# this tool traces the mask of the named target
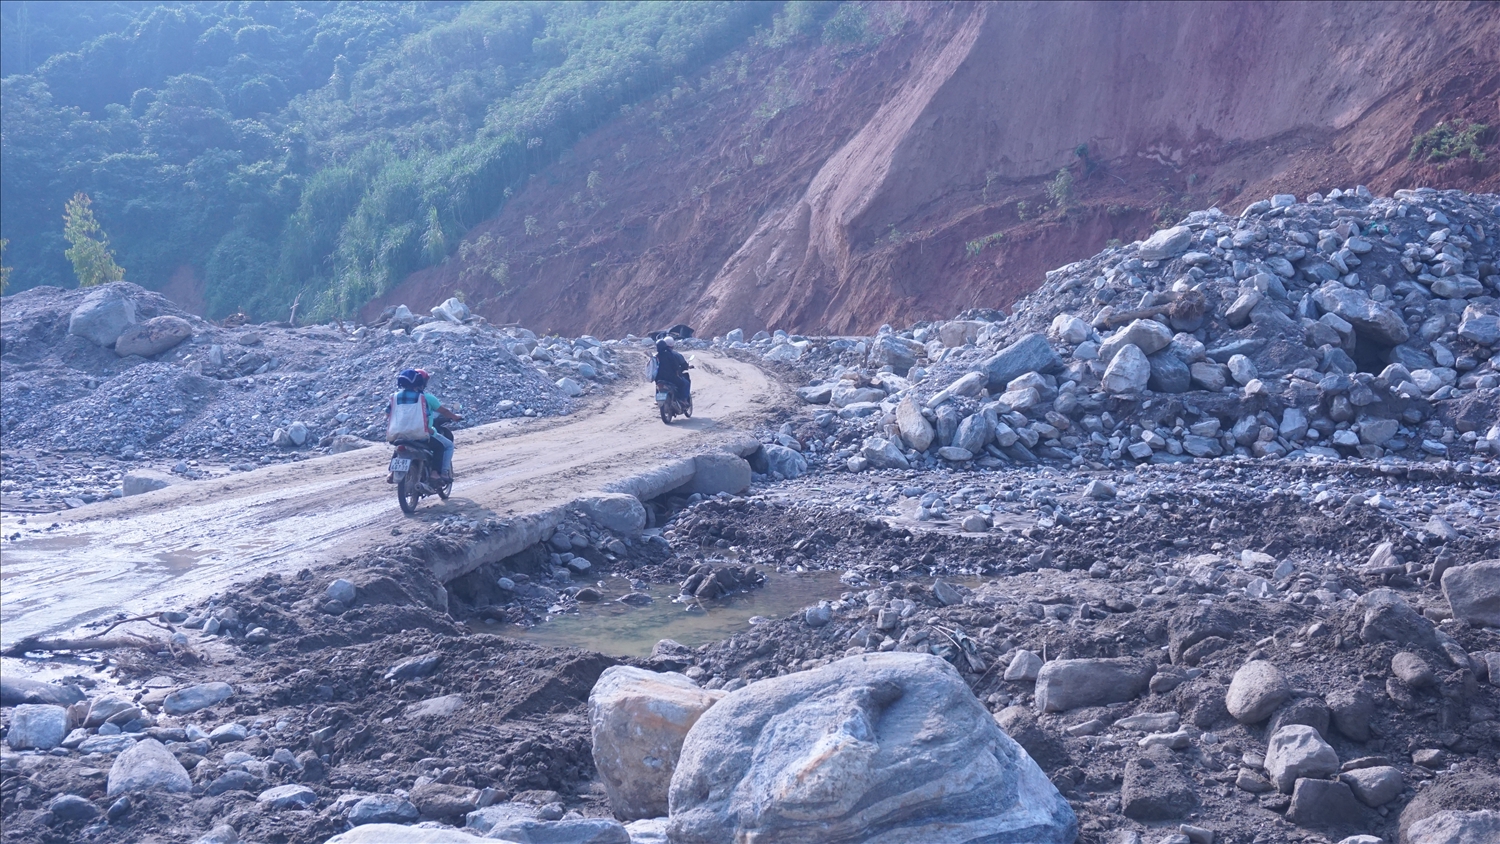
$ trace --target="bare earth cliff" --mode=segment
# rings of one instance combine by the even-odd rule
[[[390,303],[429,307],[460,289],[490,319],[570,332],[618,334],[685,320],[704,330],[868,331],[882,323],[950,316],[966,307],[1003,307],[1040,284],[1043,271],[1097,251],[1111,239],[1134,240],[1196,208],[1218,204],[1231,212],[1270,192],[1305,194],[1363,183],[1378,193],[1419,185],[1494,190],[1500,182],[1495,156],[1432,164],[1407,157],[1414,138],[1445,120],[1500,123],[1500,6],[1495,3],[1237,4],[1079,2],[871,6],[868,37],[853,45],[805,39],[780,49],[738,55],[596,131],[470,235],[448,263],[416,274],[367,310],[371,316]],[[1073,183],[1060,194],[1046,191],[1064,167]]]

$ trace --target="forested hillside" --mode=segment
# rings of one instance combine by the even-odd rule
[[[420,267],[442,261],[471,226],[493,215],[530,175],[561,157],[582,134],[744,41],[757,26],[768,23],[778,4],[714,2],[361,2],[41,3],[7,0],[0,5],[4,17],[3,144],[0,148],[0,233],[8,242],[9,289],[77,283],[64,253],[62,213],[70,196],[86,193],[128,279],[159,290],[184,274],[213,317],[243,309],[261,318],[284,317],[295,300],[306,316],[344,316]]]

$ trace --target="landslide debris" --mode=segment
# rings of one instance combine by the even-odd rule
[[[1045,285],[1017,304],[1013,316],[987,310],[870,337],[814,338],[732,332],[716,342],[792,365],[812,379],[799,393],[807,403],[829,405],[802,456],[815,465],[845,465],[850,471],[914,467],[988,469],[1046,463],[1091,469],[1233,457],[1239,458],[1452,464],[1462,473],[1500,472],[1500,267],[1500,195],[1418,189],[1379,199],[1358,188],[1305,198],[1282,195],[1252,203],[1236,218],[1210,208],[1138,243],[1117,247],[1048,273]]]
[[[491,327],[453,299],[420,318],[399,306],[370,326],[218,325],[182,311],[160,296],[123,281],[91,292],[39,287],[6,297],[0,328],[0,422],[5,432],[6,498],[36,509],[94,500],[121,492],[121,477],[135,467],[154,466],[189,478],[208,474],[210,463],[237,469],[359,447],[384,440],[383,411],[397,371],[411,366],[433,372],[432,390],[448,403],[462,408],[467,426],[520,416],[550,416],[568,413],[587,385],[612,382],[619,376],[612,348],[591,338],[541,338],[521,327]]]
[[[178,644],[158,653],[114,651],[114,663],[79,664],[78,691],[25,689],[46,700],[76,701],[60,749],[7,749],[0,788],[5,841],[136,840],[153,835],[190,841],[225,824],[241,839],[323,843],[352,824],[422,822],[479,832],[608,816],[608,801],[594,769],[586,699],[598,675],[615,663],[676,672],[707,689],[729,691],[866,654],[913,653],[943,659],[1067,801],[1085,844],[1160,841],[1329,844],[1366,833],[1390,843],[1490,825],[1500,776],[1500,633],[1490,614],[1500,600],[1500,480],[1491,428],[1462,421],[1496,393],[1493,345],[1472,329],[1496,306],[1494,198],[1434,193],[1378,201],[1355,193],[1315,203],[1276,201],[1235,221],[1207,211],[1145,243],[1122,247],[1056,274],[1045,291],[1009,318],[991,311],[860,339],[736,334],[714,341],[799,376],[808,408],[763,431],[745,496],[670,494],[648,505],[652,528],[619,534],[576,514],[541,545],[441,585],[428,564],[498,526],[451,517],[387,548],[295,577],[267,577],[167,619]],[[816,604],[694,648],[663,640],[646,660],[534,647],[507,634],[606,602],[632,607],[652,584],[739,585],[797,570],[840,571],[841,588]],[[193,791],[109,795],[109,769],[153,738],[187,771]],[[1151,384],[1153,357],[1202,346],[1202,363],[1243,384],[1165,390]],[[6,699],[5,738],[55,735],[58,711],[23,710]],[[1270,233],[1324,226],[1336,242],[1293,258]],[[1109,391],[1107,369],[1124,354],[1146,359],[1148,374]],[[1468,242],[1454,252],[1404,254],[1442,229]],[[1323,318],[1354,293],[1363,330]],[[1432,292],[1456,277],[1476,279],[1480,291],[1454,299]],[[1401,249],[1354,251],[1382,223]],[[1322,281],[1343,248],[1362,263]],[[1221,364],[1208,349],[1235,348]]]

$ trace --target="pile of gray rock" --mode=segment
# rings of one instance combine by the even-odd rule
[[[1361,188],[1297,200],[1287,195],[1251,204],[1236,218],[1211,208],[1151,237],[1051,271],[1041,289],[1017,303],[1011,318],[988,311],[865,338],[808,338],[776,333],[746,341],[732,334],[718,341],[801,367],[816,378],[798,393],[809,404],[830,406],[809,451],[853,471],[942,465],[990,467],[1049,461],[1093,468],[1221,457],[1449,461],[1483,473],[1500,470],[1500,339],[1499,196],[1419,189],[1377,199]]]
[[[383,412],[398,370],[416,366],[433,372],[433,390],[474,424],[521,416],[550,416],[570,412],[574,399],[620,376],[615,345],[590,338],[543,338],[521,327],[494,328],[451,299],[419,319],[402,305],[373,326],[219,325],[185,313],[160,296],[123,281],[87,292],[37,288],[6,297],[0,332],[0,394],[8,453],[74,452],[127,461],[145,461],[190,477],[198,473],[197,460],[245,466],[355,448],[383,439]],[[6,491],[45,497],[47,489]]]

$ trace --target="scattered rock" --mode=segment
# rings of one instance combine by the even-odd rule
[[[1487,560],[1467,565],[1450,567],[1442,574],[1442,589],[1455,617],[1473,624],[1500,628],[1500,560]]]
[[[61,745],[68,732],[68,710],[62,706],[42,704],[21,704],[13,710],[5,742],[14,750],[25,749],[50,750]]]
[[[1224,703],[1230,714],[1239,722],[1245,724],[1254,724],[1265,720],[1290,697],[1290,690],[1281,671],[1268,661],[1257,660],[1247,663],[1235,672]]]
[[[121,752],[112,765],[107,778],[107,795],[112,798],[130,792],[155,790],[182,793],[191,792],[192,782],[187,771],[172,753],[161,742],[148,738],[132,744]]]
[[[1038,673],[1035,691],[1036,706],[1039,712],[1054,712],[1131,700],[1145,692],[1155,668],[1147,662],[1129,658],[1056,660],[1046,663]]]
[[[1283,793],[1291,793],[1297,780],[1306,777],[1326,777],[1338,773],[1340,765],[1337,755],[1331,746],[1312,728],[1305,725],[1289,725],[1279,729],[1268,741],[1265,759],[1265,768],[1271,779]]]
[[[163,711],[170,715],[183,715],[218,704],[233,695],[233,689],[229,684],[221,682],[212,682],[179,690],[167,695],[163,702]]]

